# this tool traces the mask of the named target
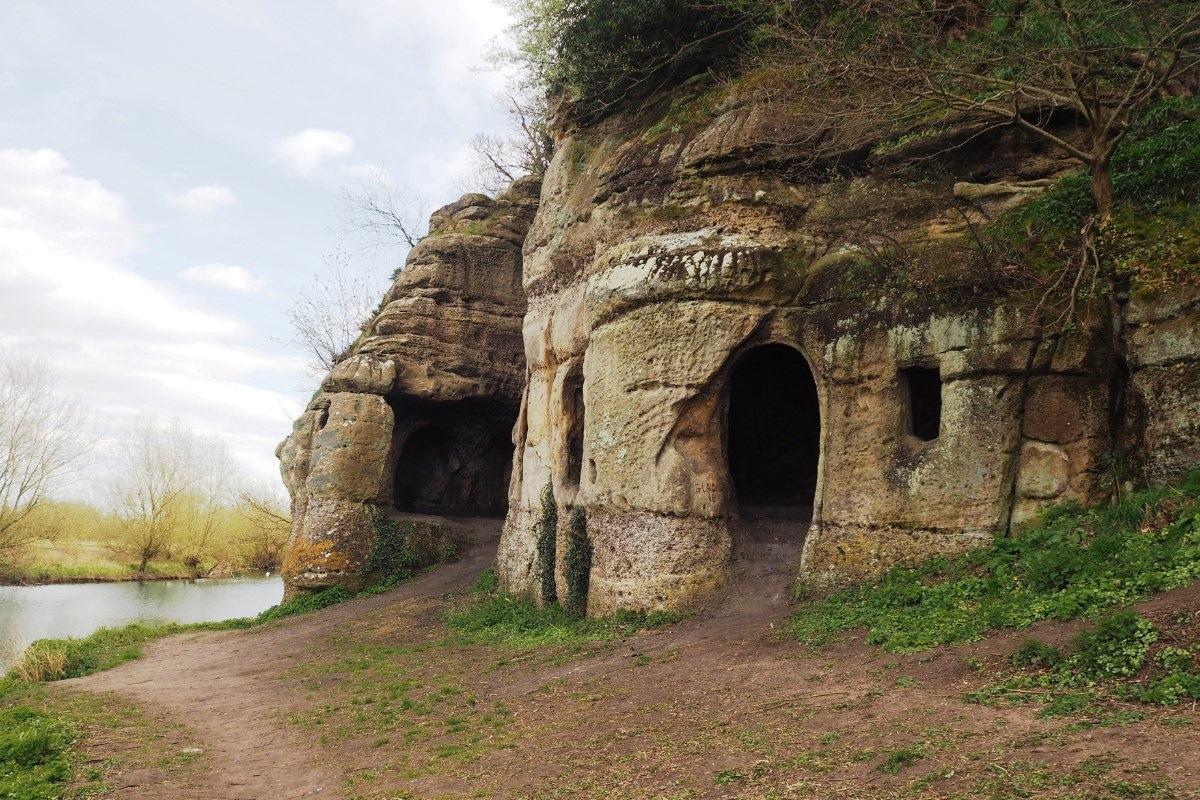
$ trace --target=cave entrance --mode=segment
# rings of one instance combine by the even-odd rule
[[[454,424],[428,424],[410,433],[401,446],[394,473],[393,503],[397,511],[455,515],[502,515],[507,507],[507,495],[513,452],[510,430],[501,424],[466,418]]]
[[[808,521],[811,517],[816,488],[821,444],[821,427],[819,403],[814,377],[805,357],[795,348],[781,344],[767,344],[746,353],[736,364],[730,379],[726,439],[730,477],[742,519],[775,518]]]

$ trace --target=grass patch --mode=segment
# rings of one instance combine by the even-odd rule
[[[5,704],[0,710],[0,798],[7,800],[58,800],[72,777],[72,771],[69,756],[77,735],[75,727],[61,715],[48,713],[25,705],[8,705],[18,690],[11,681],[0,681],[0,702]]]
[[[1186,630],[1164,630],[1132,610],[1127,609],[1101,615],[1094,627],[1078,635],[1071,643],[1068,655],[1043,643],[1025,642],[1011,659],[1028,670],[999,684],[967,695],[968,701],[989,705],[1037,703],[1043,705],[1042,716],[1062,716],[1084,714],[1101,719],[1104,724],[1120,724],[1124,721],[1141,719],[1135,712],[1102,713],[1098,706],[1102,701],[1119,700],[1166,706],[1189,700],[1200,700],[1200,645],[1176,646],[1187,639]]]
[[[175,634],[199,631],[238,629],[250,627],[255,621],[247,619],[236,619],[221,622],[185,624],[175,623],[156,624],[136,623],[117,628],[103,628],[84,638],[44,639],[34,642],[25,652],[10,674],[14,678],[33,683],[80,677],[112,668],[141,657],[143,646],[152,641]]]
[[[644,613],[621,612],[606,618],[584,618],[570,612],[556,603],[539,606],[528,600],[497,592],[494,572],[488,569],[477,581],[468,600],[447,612],[447,625],[462,642],[473,644],[496,644],[523,649],[547,646],[576,646],[625,638],[639,631],[673,623],[680,619],[680,615],[663,612]]]
[[[1025,627],[1039,620],[1088,617],[1200,579],[1200,473],[1192,473],[1179,488],[1158,487],[1129,496],[1120,503],[1089,510],[1070,504],[1048,510],[1032,528],[954,558],[936,558],[920,566],[894,568],[873,583],[837,592],[824,599],[802,605],[787,624],[791,634],[805,643],[820,644],[843,632],[866,627],[868,642],[893,652],[909,652],[982,638],[991,629]]]

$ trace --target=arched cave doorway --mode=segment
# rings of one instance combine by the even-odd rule
[[[816,490],[821,443],[821,425],[819,403],[814,377],[806,359],[798,350],[784,344],[767,344],[746,353],[737,363],[730,378],[726,441],[731,481],[742,518],[767,517],[809,520]]]

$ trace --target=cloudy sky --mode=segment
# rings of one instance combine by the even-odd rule
[[[273,450],[315,386],[302,354],[288,346],[284,310],[290,297],[322,267],[323,257],[345,243],[338,224],[342,191],[382,168],[399,188],[439,204],[454,198],[456,181],[469,167],[468,139],[476,132],[501,130],[505,122],[494,101],[503,79],[480,69],[483,55],[505,24],[503,12],[488,0],[344,0],[3,0],[0,11],[0,345],[40,356],[51,364],[66,391],[91,407],[109,434],[98,459],[139,413],[179,419],[199,431],[221,436],[249,475],[275,475]],[[351,250],[351,256],[382,279],[402,260],[404,253]]]

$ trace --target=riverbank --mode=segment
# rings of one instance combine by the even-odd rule
[[[178,561],[158,561],[150,563],[146,572],[139,572],[136,564],[125,563],[115,558],[104,544],[96,541],[69,541],[65,542],[42,542],[31,545],[20,557],[9,562],[0,562],[0,586],[29,586],[61,584],[170,580],[189,580],[203,578],[227,578],[261,576],[263,571],[244,570],[217,563],[213,560],[203,561],[196,569]]]

